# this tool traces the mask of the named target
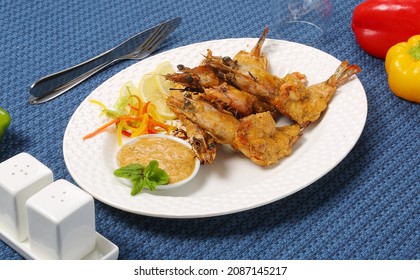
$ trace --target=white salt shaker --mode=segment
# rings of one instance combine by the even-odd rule
[[[28,199],[26,206],[28,219],[30,250],[45,259],[81,259],[95,249],[96,241],[94,202],[92,197],[68,181],[60,179],[49,185]]]
[[[0,163],[0,223],[4,231],[15,239],[20,242],[28,238],[28,231],[26,210],[25,203],[30,197],[48,185],[53,182],[53,173],[49,168],[32,156],[26,153],[21,153]]]

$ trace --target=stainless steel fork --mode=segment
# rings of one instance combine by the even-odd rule
[[[30,88],[30,95],[29,102],[32,104],[38,104],[46,102],[62,94],[98,72],[115,63],[122,60],[137,59],[142,59],[148,56],[156,50],[159,46],[167,37],[171,33],[178,27],[182,20],[180,17],[176,17],[139,33],[120,44],[112,49],[105,52],[89,60],[62,71],[44,77],[34,83]]]

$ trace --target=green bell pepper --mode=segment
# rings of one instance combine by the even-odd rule
[[[4,109],[0,107],[0,140],[1,140],[6,131],[7,127],[10,125],[11,119],[11,118],[8,112]]]

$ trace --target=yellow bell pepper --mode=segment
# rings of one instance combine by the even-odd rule
[[[388,83],[390,88],[395,95],[413,102],[420,103],[420,35],[414,35],[406,42],[402,42],[395,45],[388,50],[385,60],[385,66],[388,77]]]

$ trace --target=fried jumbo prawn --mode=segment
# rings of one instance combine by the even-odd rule
[[[266,166],[277,162],[282,158],[291,154],[293,144],[298,140],[301,135],[301,127],[297,124],[290,125],[278,128],[271,114],[268,112],[253,114],[239,120],[230,114],[224,113],[216,109],[209,103],[201,99],[193,98],[189,95],[185,95],[180,92],[174,91],[168,96],[167,103],[173,112],[182,119],[187,119],[198,126],[205,131],[217,142],[221,144],[229,144],[236,150],[240,151],[258,165]]]
[[[183,115],[179,114],[177,116],[182,123],[183,127],[177,130],[174,135],[179,138],[187,140],[190,144],[195,154],[202,164],[207,164],[211,163],[215,160],[217,149],[217,144],[212,137],[197,125],[186,118]]]
[[[178,68],[184,72],[165,75],[167,79],[184,86],[184,88],[177,88],[180,90],[192,92],[201,96],[208,101],[212,103],[217,109],[222,110],[229,111],[237,117],[243,117],[255,113],[269,111],[273,113],[276,112],[275,107],[253,95],[229,85],[224,81],[218,78],[214,72],[205,66],[201,65],[194,68],[188,68],[184,66]]]
[[[262,101],[257,97],[246,92],[240,90],[226,83],[221,84],[221,85],[205,89],[204,92],[199,94],[201,97],[211,103],[216,108],[221,111],[227,111],[231,113],[238,118],[244,117],[255,113],[259,113],[268,111],[275,115],[276,110],[273,106],[267,103]]]
[[[233,142],[235,133],[239,124],[237,119],[231,114],[221,112],[215,108],[209,103],[196,96],[189,93],[185,93],[178,91],[172,91],[168,97],[166,102],[169,107],[176,115],[182,119],[186,118],[197,125],[209,134],[217,143],[224,144],[228,144]]]
[[[233,148],[240,151],[258,165],[267,166],[276,163],[281,159],[291,154],[293,146],[300,137],[302,130],[299,124],[295,124],[277,127],[275,122],[271,115],[267,112],[248,116],[239,120],[240,124],[236,134],[235,140],[232,144]]]
[[[176,114],[179,121],[180,121],[180,125],[174,133],[174,136],[185,140],[190,143],[195,154],[202,164],[208,164],[212,163],[215,159],[217,150],[217,144],[211,135],[210,135],[199,126],[195,123],[191,121],[182,114]],[[183,89],[181,85],[175,85],[175,88],[171,91],[171,95],[181,95],[183,94],[192,98],[200,98],[194,94]],[[173,108],[171,109],[176,112]]]
[[[268,61],[266,57],[262,51],[262,47],[265,41],[268,30],[267,26],[262,33],[259,39],[256,44],[250,52],[244,50],[240,50],[233,58],[233,59],[228,56],[221,57],[217,56],[213,56],[211,51],[208,50],[206,58],[211,57],[235,69],[245,75],[249,75],[251,73],[258,73],[260,69],[264,71],[268,69]]]
[[[266,38],[268,31],[268,27],[266,27],[260,37],[257,43],[254,47],[250,52],[243,50],[240,51],[234,56],[233,61],[237,61],[237,65],[244,71],[241,72],[253,72],[253,69],[258,68],[266,70],[268,65],[268,61],[266,57],[262,51],[262,47]],[[225,57],[225,60],[229,60],[228,57]]]
[[[303,127],[317,120],[326,108],[331,98],[339,86],[345,82],[352,76],[360,72],[360,67],[356,65],[349,65],[347,61],[343,61],[331,77],[323,82],[307,87],[304,82],[304,75],[297,73],[288,74],[283,78],[279,78],[267,72],[263,75],[258,75],[263,78],[257,79],[243,74],[229,66],[211,58],[207,59],[206,64],[217,72],[219,77],[223,76],[224,79],[238,88],[258,97],[275,107],[280,112],[298,123]]]
[[[339,86],[347,81],[351,77],[361,71],[360,67],[356,65],[349,65],[347,61],[343,61],[332,76],[323,82],[306,87],[298,81],[294,80],[286,82],[285,84],[281,86],[276,102],[276,107],[280,112],[304,126],[312,122],[316,121],[327,107],[329,102]]]
[[[171,81],[185,86],[186,90],[194,92],[204,92],[204,89],[207,88],[219,85],[225,81],[220,79],[213,70],[205,65],[200,65],[193,68],[189,68],[183,65],[178,65],[177,67],[180,73],[173,73],[165,75],[165,78]]]

